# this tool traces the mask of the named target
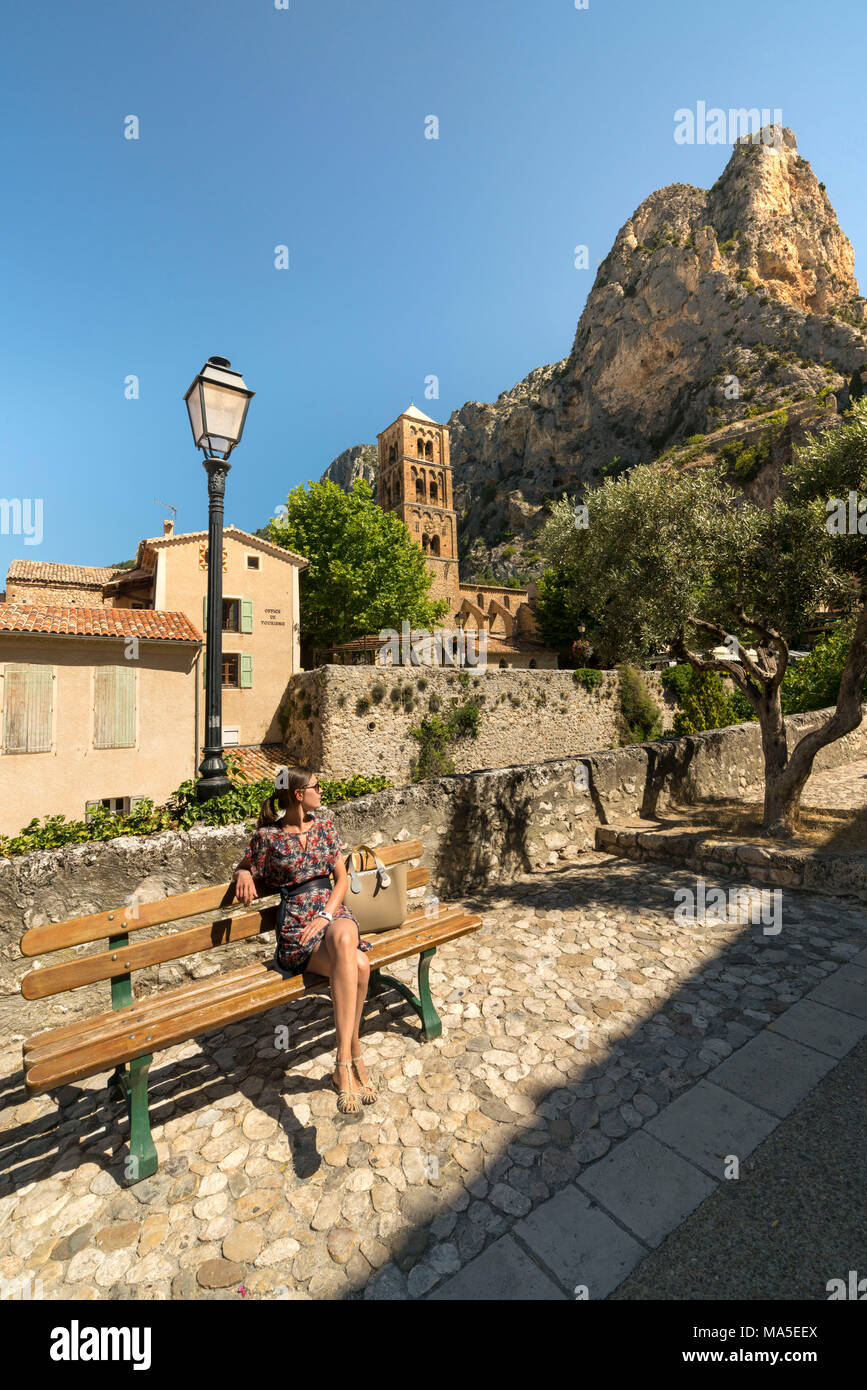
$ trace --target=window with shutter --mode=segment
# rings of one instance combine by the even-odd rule
[[[3,729],[3,749],[7,753],[50,751],[52,746],[52,728],[54,668],[50,666],[22,663],[7,663],[5,667]]]
[[[252,688],[252,655],[246,654],[241,654],[240,684],[241,688]]]
[[[135,743],[135,669],[129,666],[100,666],[94,671],[94,748],[114,748],[133,747]]]
[[[253,633],[253,600],[241,599],[241,633]]]

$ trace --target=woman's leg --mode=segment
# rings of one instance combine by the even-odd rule
[[[369,965],[363,953],[357,949],[358,931],[355,922],[347,918],[338,918],[327,927],[324,939],[311,956],[306,969],[330,977],[337,1038],[337,1062],[350,1062],[352,1051],[358,1051],[358,1029],[369,978]],[[346,1077],[351,1074],[346,1067],[335,1067],[334,1077],[340,1089],[356,1089]]]

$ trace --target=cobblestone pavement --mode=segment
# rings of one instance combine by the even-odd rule
[[[765,936],[759,924],[675,922],[674,891],[696,883],[688,871],[587,853],[576,865],[524,877],[464,900],[485,918],[482,930],[439,949],[429,976],[445,1030],[435,1043],[419,1044],[417,1019],[393,991],[368,1005],[362,1035],[368,1069],[384,1086],[379,1099],[359,1116],[340,1116],[328,1076],[334,1057],[333,1017],[328,996],[315,997],[157,1055],[151,1070],[152,1117],[161,1170],[130,1188],[122,1186],[127,1124],[122,1106],[105,1102],[106,1074],[28,1100],[20,1071],[20,1038],[4,1046],[0,1061],[0,1280],[28,1281],[48,1299],[420,1298],[428,1294],[758,1032],[866,945],[863,906],[786,890],[781,934]],[[394,972],[412,983],[412,964],[403,961]],[[289,1047],[280,1051],[278,1028],[288,1023]]]
[[[839,766],[826,771],[815,771],[807,781],[802,798],[803,804],[809,806],[858,811],[867,808],[867,760],[858,760],[847,766]]]

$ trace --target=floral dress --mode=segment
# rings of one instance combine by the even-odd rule
[[[265,892],[274,892],[318,876],[327,875],[341,856],[339,836],[332,819],[318,818],[306,833],[306,841],[303,847],[298,835],[276,826],[266,826],[255,831],[244,857],[237,867],[260,879]],[[332,890],[324,888],[314,888],[291,898],[282,895],[277,915],[277,944],[276,963],[284,970],[299,973],[305,969],[310,958],[325,937],[327,922],[302,945],[297,938],[316,915],[326,909]],[[340,903],[334,915],[335,919],[345,917],[356,920],[344,905]],[[371,943],[361,938],[359,929],[359,949],[366,951],[371,950]]]

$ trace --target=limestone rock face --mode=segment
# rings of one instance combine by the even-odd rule
[[[646,462],[670,445],[744,417],[748,408],[815,394],[830,381],[837,388],[867,356],[866,314],[853,273],[853,250],[808,162],[799,157],[793,133],[784,129],[780,149],[757,141],[736,143],[725,171],[710,191],[678,183],[652,193],[622,227],[597,276],[578,325],[570,356],[555,365],[538,369],[492,404],[469,402],[449,419],[456,498],[465,503],[489,480],[514,482],[527,501],[538,503],[597,479],[599,470],[617,457],[630,464]]]
[[[328,479],[348,492],[356,478],[361,477],[370,483],[376,493],[378,454],[376,445],[364,444],[350,447],[336,457],[322,475],[321,481]]]
[[[538,368],[492,403],[468,402],[448,419],[462,561],[500,560],[498,543],[506,529],[529,539],[544,519],[543,504],[565,494],[578,495],[617,459],[623,467],[645,462],[696,434],[707,434],[788,402],[814,400],[827,386],[839,393],[852,372],[867,361],[867,301],[860,297],[853,272],[853,252],[826,194],[787,128],[774,143],[746,137],[735,143],[724,171],[710,191],[678,183],[652,193],[623,225],[600,268],[578,324],[570,354],[557,363]],[[350,450],[332,464],[326,477],[345,469]]]

